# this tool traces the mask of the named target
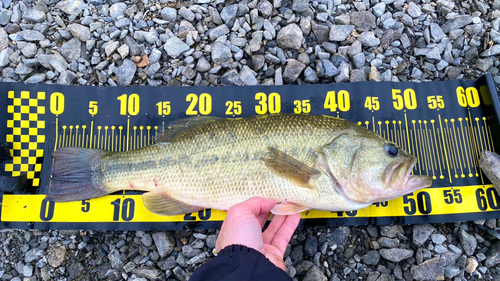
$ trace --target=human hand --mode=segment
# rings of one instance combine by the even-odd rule
[[[286,216],[282,215],[276,215],[271,222],[266,230],[262,233],[262,229],[269,216],[271,210],[276,204],[276,200],[272,199],[267,199],[255,197],[234,206],[229,209],[216,242],[216,250],[219,251],[229,245],[238,244],[252,248],[262,253],[275,265],[285,271],[286,269],[283,259],[284,253],[289,242],[300,220],[300,214],[290,215]]]

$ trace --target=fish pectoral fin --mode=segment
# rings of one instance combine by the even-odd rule
[[[310,179],[316,176],[320,176],[320,171],[308,166],[283,152],[275,148],[269,147],[267,156],[262,159],[266,166],[268,168],[275,174],[292,182],[296,185],[307,188],[312,188],[309,184]]]
[[[304,211],[308,210],[311,208],[296,203],[286,202],[285,203],[277,204],[271,211],[273,214],[278,215],[290,215],[300,213]]]
[[[142,194],[143,203],[147,210],[153,213],[164,216],[171,216],[191,213],[200,211],[204,209],[204,208],[187,204],[172,198],[166,192],[158,191],[153,191]]]

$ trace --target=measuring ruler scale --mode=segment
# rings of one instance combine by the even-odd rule
[[[142,203],[141,193],[133,191],[121,192],[95,199],[64,203],[56,203],[45,199],[52,163],[51,154],[58,148],[71,146],[102,149],[110,151],[128,151],[148,145],[175,120],[192,116],[214,116],[232,118],[285,113],[326,115],[350,120],[394,142],[419,159],[412,173],[433,177],[433,186],[388,202],[378,202],[364,209],[348,212],[330,212],[311,210],[301,214],[305,225],[350,225],[406,223],[449,222],[500,217],[500,199],[490,182],[481,171],[478,162],[482,150],[496,151],[500,146],[499,100],[491,75],[487,75],[476,81],[452,81],[419,83],[367,82],[313,85],[229,87],[99,87],[43,85],[27,85],[19,83],[1,83],[0,110],[0,143],[7,143],[13,158],[2,162],[0,174],[0,187],[2,194],[0,228],[70,229],[133,229],[140,230],[220,227],[226,213],[218,210],[206,210],[190,214],[168,217],[155,215],[146,210]]]

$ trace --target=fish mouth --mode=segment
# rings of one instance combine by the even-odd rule
[[[417,160],[415,158],[410,161],[405,161],[399,162],[392,166],[389,171],[385,172],[385,182],[389,185],[396,189],[403,186],[407,183],[409,177],[413,169],[416,164]]]
[[[394,190],[400,190],[406,193],[410,193],[419,189],[430,186],[432,182],[431,178],[427,176],[415,175],[411,175],[412,172],[417,162],[416,157],[410,161],[398,163],[393,167],[388,176],[388,183],[392,186]]]
[[[397,185],[392,187],[402,193],[407,194],[432,185],[432,180],[429,176],[417,175],[411,175],[412,172],[417,162],[416,158],[400,167],[400,169],[407,169],[404,175],[402,184],[395,184]],[[398,172],[394,175],[397,176]]]

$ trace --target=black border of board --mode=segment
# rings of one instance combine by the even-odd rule
[[[220,229],[223,221],[195,221],[191,222],[157,222],[153,223],[149,222],[127,223],[94,222],[76,223],[59,222],[45,223],[7,222],[3,222],[5,228],[12,229],[26,229],[49,230],[55,229],[60,230],[89,230],[104,231],[108,230],[121,231],[141,230],[146,231],[165,231],[166,228],[170,231],[181,230],[208,229]],[[329,218],[307,219],[301,219],[299,227],[308,227],[327,226],[331,227],[346,226],[389,225],[404,225],[434,223],[452,223],[457,222],[478,220],[477,213],[469,213],[467,214],[460,214],[409,216],[385,217],[374,217],[368,218],[364,217],[356,218]],[[483,212],[482,219],[495,219],[500,217],[500,211]]]

